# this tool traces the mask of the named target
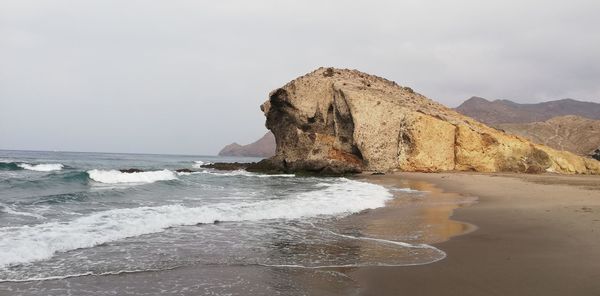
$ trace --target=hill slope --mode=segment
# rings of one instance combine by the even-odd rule
[[[497,100],[491,101],[478,97],[472,97],[461,104],[455,110],[460,113],[487,124],[494,125],[504,123],[519,123],[538,122],[545,121],[554,117],[568,115],[575,115],[591,119],[600,119],[600,104],[591,102],[586,102],[567,99],[545,102],[534,104],[521,104],[506,100]]]
[[[226,146],[219,152],[218,156],[236,156],[259,157],[270,157],[275,155],[275,137],[271,132],[267,132],[263,137],[256,141],[250,144],[246,145],[242,145],[235,143],[230,144]]]
[[[510,133],[528,138],[537,143],[546,145],[559,150],[567,150],[580,155],[592,155],[596,149],[600,148],[600,120],[594,120],[572,115],[567,115],[553,118],[543,122],[499,124],[498,127]]]

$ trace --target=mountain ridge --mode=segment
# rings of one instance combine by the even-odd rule
[[[591,119],[600,120],[600,104],[593,102],[575,100],[570,98],[536,103],[517,103],[513,101],[504,99],[500,100],[488,100],[484,98],[474,96],[464,101],[462,104],[455,108],[457,112],[470,117],[487,124],[492,125],[507,123],[519,123],[542,122],[558,116],[575,115]]]
[[[272,133],[269,130],[264,136],[252,143],[245,145],[241,145],[235,142],[231,144],[227,145],[219,151],[218,156],[233,156],[256,157],[270,157],[275,155],[275,139]]]
[[[525,137],[537,143],[546,145],[556,149],[570,151],[580,155],[596,157],[596,151],[600,146],[600,120],[595,120],[573,115],[566,115],[552,118],[543,122],[521,123],[511,123],[499,124],[498,127],[503,130],[512,134]]]

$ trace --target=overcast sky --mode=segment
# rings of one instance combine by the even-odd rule
[[[245,144],[265,134],[264,117],[258,108],[272,89],[320,66],[353,68],[388,78],[452,107],[472,96],[528,102],[567,98],[600,102],[600,1],[506,1],[422,1],[307,1],[258,0],[220,1],[47,1],[1,0],[0,5],[0,149],[14,149],[199,154],[216,154],[222,146],[234,141]]]

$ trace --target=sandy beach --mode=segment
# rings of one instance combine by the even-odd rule
[[[492,174],[458,173],[431,173],[402,173],[379,176],[361,175],[357,179],[383,185],[397,197],[387,201],[386,206],[364,211],[312,227],[300,237],[285,238],[285,229],[265,222],[257,226],[262,229],[273,229],[272,235],[265,236],[263,247],[268,250],[267,259],[274,260],[288,254],[304,256],[296,261],[303,263],[320,254],[328,261],[315,268],[303,268],[287,265],[241,264],[233,258],[244,255],[253,258],[261,254],[252,252],[255,248],[246,239],[233,254],[224,254],[229,244],[223,244],[212,257],[222,254],[223,261],[211,261],[202,242],[222,232],[228,237],[245,224],[232,222],[171,228],[167,233],[169,250],[175,255],[174,238],[180,236],[191,242],[174,267],[126,272],[107,272],[101,275],[86,275],[39,281],[0,282],[0,295],[156,295],[161,294],[184,295],[480,295],[600,295],[600,177],[591,176]],[[310,242],[309,235],[319,237],[334,235],[332,242]],[[394,242],[417,244],[425,243],[429,248],[399,247]],[[163,259],[164,253],[150,258],[151,262]],[[157,242],[146,238],[140,245]]]
[[[600,177],[593,176],[490,174],[452,173],[429,174],[417,173],[400,173],[395,175],[367,176],[370,181],[390,186],[401,183],[429,183],[446,193],[456,193],[465,197],[477,197],[479,202],[455,210],[451,219],[476,225],[476,230],[434,245],[447,253],[447,258],[438,262],[420,266],[385,268],[361,268],[348,274],[366,288],[364,295],[595,295],[600,295],[600,190]]]

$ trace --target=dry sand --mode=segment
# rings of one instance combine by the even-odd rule
[[[439,174],[401,173],[394,175],[366,177],[371,181],[388,185],[407,181],[431,183],[446,192],[458,193],[464,196],[476,196],[479,200],[476,204],[455,210],[452,219],[477,225],[476,230],[435,245],[447,253],[448,257],[436,263],[420,266],[381,268],[361,268],[347,274],[367,289],[365,295],[596,295],[600,295],[600,176],[579,176],[447,173]]]

